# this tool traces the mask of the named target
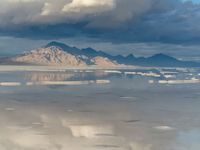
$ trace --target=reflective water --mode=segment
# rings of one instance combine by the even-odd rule
[[[115,71],[95,70],[82,71],[76,70],[70,70],[62,72],[4,72],[0,71],[0,83],[5,83],[0,86],[0,150],[98,150],[162,150],[196,150],[200,149],[200,88],[200,84],[159,84],[158,80],[166,80],[160,71],[157,70],[153,72],[161,75],[159,76],[155,75],[147,71],[119,70]],[[175,79],[186,79],[199,78],[199,70],[180,70],[175,75]],[[149,82],[150,80],[155,82]],[[52,84],[46,84],[47,82]]]

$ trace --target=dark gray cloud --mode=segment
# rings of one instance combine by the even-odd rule
[[[6,27],[15,28],[19,26],[44,25],[70,24],[75,24],[84,21],[88,21],[91,23],[87,26],[94,27],[111,27],[116,26],[128,20],[130,20],[142,14],[147,12],[156,6],[160,9],[164,9],[168,7],[172,2],[164,0],[103,0],[56,0],[58,1],[52,0],[1,0],[0,4],[0,27]],[[109,21],[104,22],[104,20],[109,18]]]
[[[95,38],[101,41],[107,41],[115,43],[151,42],[174,43],[183,44],[199,44],[200,36],[200,29],[199,25],[200,21],[200,5],[188,2],[184,3],[178,0],[100,0],[57,0],[59,1],[51,0],[2,0],[0,3],[0,35],[36,39],[57,39],[73,37],[82,37]]]

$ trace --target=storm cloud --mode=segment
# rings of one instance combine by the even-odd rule
[[[115,43],[151,42],[174,43],[182,43],[186,44],[194,43],[198,44],[200,29],[198,25],[200,18],[200,5],[189,2],[182,2],[178,0],[100,0],[54,0],[0,0],[0,35],[7,36],[20,37],[34,39],[54,39],[74,37],[83,37],[94,38],[101,41],[107,41]]]
[[[58,1],[50,0],[1,0],[0,4],[0,14],[1,24],[0,22],[1,27],[7,27],[7,25],[12,26],[23,25],[44,25],[66,23],[75,23],[87,20],[92,23],[98,19],[102,24],[97,26],[104,26],[102,20],[106,18],[110,18],[109,22],[113,21],[116,23],[127,21],[152,9],[164,9],[168,7],[175,2],[163,0],[103,0],[56,0]]]

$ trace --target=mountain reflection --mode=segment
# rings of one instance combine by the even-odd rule
[[[63,81],[72,79],[75,75],[76,74],[70,73],[64,73],[48,72],[34,72],[30,73],[27,73],[25,76],[25,78],[29,81],[35,82],[46,81]]]
[[[90,71],[77,71],[73,72],[68,71],[70,72],[27,72],[25,75],[25,79],[32,82],[50,81],[60,81],[77,80],[85,80],[96,79],[100,79],[108,77],[109,73],[107,73],[103,71],[94,71],[96,72]]]

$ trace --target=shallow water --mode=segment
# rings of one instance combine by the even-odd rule
[[[0,83],[11,83],[0,85],[0,150],[101,150],[105,149],[112,150],[192,150],[198,150],[200,147],[200,87],[200,83],[192,84],[159,84],[158,80],[164,80],[164,76],[152,76],[141,74],[141,71],[133,71],[138,73],[130,73],[134,70],[116,70],[118,71],[92,70],[81,71],[79,70],[70,70],[63,72],[39,72],[35,71],[23,72],[0,72]],[[192,70],[192,76],[190,71],[179,71],[176,75],[176,79],[198,78],[198,70]],[[161,73],[157,69],[155,73]],[[16,82],[21,84],[11,84]],[[43,84],[49,82],[52,84]],[[155,82],[148,82],[152,80]]]

